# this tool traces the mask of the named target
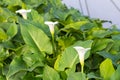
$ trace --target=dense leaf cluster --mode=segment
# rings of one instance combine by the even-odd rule
[[[120,30],[116,29],[115,26],[110,27],[112,28],[107,29],[103,27],[102,23],[106,21],[102,20],[96,19],[92,19],[86,16],[84,16],[78,11],[72,8],[68,9],[65,5],[61,3],[61,0],[0,0],[0,80],[88,80],[86,79],[93,80],[120,80],[120,75],[119,77],[120,71]],[[85,58],[85,62],[84,73],[81,73],[78,55],[76,51],[72,48],[75,46],[81,46],[87,48],[91,48],[91,50],[86,53]],[[48,26],[43,23],[46,21],[56,21],[60,22],[56,25],[55,30],[54,38],[53,39],[51,35]],[[20,14],[16,14],[15,11],[21,9],[31,9],[31,12],[27,14],[28,19],[27,20],[23,19],[21,15]]]

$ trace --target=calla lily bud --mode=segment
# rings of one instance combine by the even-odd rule
[[[22,9],[18,10],[15,12],[21,14],[24,19],[27,19],[27,13],[31,12],[31,9],[28,10]]]
[[[81,65],[84,64],[84,59],[85,53],[89,50],[91,49],[89,48],[84,48],[80,46],[77,46],[73,48],[78,52],[76,53],[78,53]]]
[[[54,28],[56,24],[58,24],[57,20],[56,22],[46,21],[45,20],[45,24],[48,25],[49,28],[52,35],[54,35]]]
[[[79,56],[80,63],[82,67],[82,73],[83,71],[84,64],[84,60],[85,54],[86,54],[89,49],[90,51],[90,48],[86,48],[79,46],[77,46],[73,48],[77,51],[77,52]]]

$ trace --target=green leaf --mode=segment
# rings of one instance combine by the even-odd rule
[[[98,39],[94,40],[93,47],[92,48],[92,52],[95,52],[100,51],[106,48],[107,47],[109,47],[108,44],[112,44],[114,41],[112,39],[102,38],[103,39]]]
[[[0,76],[0,80],[6,80],[5,77],[4,78],[1,74]]]
[[[19,57],[15,57],[12,61],[9,67],[9,70],[6,76],[7,80],[9,80],[9,78],[21,71],[23,71],[27,70],[27,67],[24,61],[23,61],[21,56],[17,56]]]
[[[115,71],[113,66],[112,63],[111,59],[108,59],[107,57],[107,59],[103,61],[100,65],[100,73],[104,80],[110,80],[110,78]]]
[[[113,75],[112,75],[110,80],[120,80],[120,65],[119,65]]]
[[[52,68],[46,65],[44,69],[43,76],[43,80],[60,80],[60,76],[59,75],[57,72],[58,71],[56,71]]]
[[[79,61],[78,55],[74,48],[72,47],[77,46],[81,46],[86,48],[90,48],[92,44],[93,41],[91,40],[87,40],[89,41],[79,41],[77,42],[73,45],[65,49],[65,51],[61,54],[63,55],[59,55],[55,63],[54,68],[59,71],[64,71],[66,69],[73,69],[73,68]],[[89,50],[87,54],[86,52],[85,59],[87,59],[88,58],[90,53],[89,54]]]
[[[17,73],[8,78],[8,80],[23,80],[23,78],[26,74],[26,71],[21,71]]]
[[[42,61],[41,55],[38,53],[25,53],[27,54],[23,54],[23,59],[25,63],[26,63],[29,68],[28,70],[31,71],[37,67],[45,66],[44,65]]]
[[[10,0],[12,1],[6,0],[8,1],[5,0],[3,1],[9,5],[13,5],[13,6],[22,4],[21,0]]]
[[[116,54],[111,54],[107,52],[103,51],[101,51],[96,54],[98,54],[104,57],[104,58],[108,58],[111,59],[114,65],[118,65],[117,64],[116,62],[120,59],[120,53]]]
[[[21,30],[22,36],[26,44],[29,45],[34,52],[45,52],[49,54],[52,54],[53,50],[53,48],[49,38],[48,37],[41,29],[36,27],[33,25],[26,23],[27,24],[22,24],[21,26]]]
[[[120,34],[115,34],[117,35],[112,35],[112,39],[115,40],[120,40]]]
[[[112,32],[108,30],[109,31],[103,30],[94,30],[92,35],[95,37],[100,38],[104,38],[106,36],[111,34]]]
[[[75,72],[77,73],[73,73],[68,76],[67,80],[87,80],[86,77],[86,75],[85,74],[80,72]]]
[[[61,50],[63,50],[71,45],[75,42],[75,38],[73,37],[68,37],[65,36],[57,38],[58,44],[61,48]],[[60,48],[59,49],[60,51]]]
[[[1,8],[0,6],[0,14],[1,12],[0,17],[0,23],[3,22],[7,22],[8,19],[14,16],[15,16],[10,10],[6,8]],[[12,5],[13,5],[13,4],[12,3]]]
[[[71,18],[68,18],[71,14],[69,14],[71,13],[66,10],[67,11],[65,11],[61,9],[56,8],[52,8],[50,12],[52,13],[49,15],[52,15],[56,18],[60,19],[62,21],[63,19],[64,23],[66,23],[73,21]],[[48,16],[51,17],[53,16]],[[67,19],[67,21],[65,20]],[[65,21],[66,21],[66,22],[65,22]]]
[[[60,6],[58,7],[62,6],[62,4],[60,0],[50,0],[50,4],[51,3],[53,7]]]
[[[34,72],[28,72],[24,77],[22,80],[41,80],[40,78],[38,79],[37,79],[35,75],[34,77]]]
[[[86,21],[81,21],[77,22],[71,23],[65,26],[65,29],[67,29],[71,28],[79,30],[81,26],[85,25],[85,24],[89,22]]]
[[[23,0],[24,3],[30,5],[32,6],[30,7],[35,7],[36,5],[40,5],[38,4],[45,2],[42,0]]]
[[[11,42],[13,41],[8,40],[6,41],[5,41],[2,43],[1,44],[2,47],[13,50],[14,49],[17,47],[14,45],[15,44]]]
[[[97,79],[103,79],[100,77],[96,76],[96,74],[92,72],[90,73],[88,73],[87,76],[88,79],[94,79],[92,78]]]
[[[91,30],[94,26],[94,24],[89,22],[90,23],[87,23],[84,25],[80,27],[81,32],[82,31]]]
[[[6,50],[2,47],[0,45],[0,61],[4,61],[7,57],[8,58],[10,54],[9,54],[8,50]]]
[[[6,40],[8,36],[7,35],[3,29],[1,27],[0,29],[0,42],[2,40]]]
[[[44,18],[39,14],[38,13],[38,12],[32,9],[31,13],[28,14],[28,19],[29,19],[36,23],[44,23]]]
[[[119,47],[120,49],[120,40],[114,40],[114,43],[110,50],[110,53],[113,54],[118,54],[120,51]]]
[[[68,76],[67,75],[65,71],[61,71],[59,72],[61,79],[62,80],[66,80]]]
[[[10,38],[14,37],[17,33],[18,29],[16,24],[14,23],[12,23],[9,27],[7,31],[7,34]]]

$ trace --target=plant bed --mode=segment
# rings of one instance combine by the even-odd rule
[[[119,73],[120,75],[120,30],[119,30],[113,26],[110,28],[104,28],[101,24],[106,21],[97,19],[92,19],[86,16],[84,16],[78,11],[73,8],[69,9],[64,5],[62,4],[60,0],[23,0],[2,0],[0,3],[0,80],[89,80],[119,80],[120,78]],[[20,11],[22,8],[22,12]]]

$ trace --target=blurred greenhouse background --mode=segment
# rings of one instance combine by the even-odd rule
[[[120,7],[119,3],[120,5],[120,0],[103,0],[105,1],[101,0],[62,0],[64,4],[65,3],[69,8],[72,7],[73,7],[77,9],[82,13],[84,14],[82,15],[87,15],[91,17],[92,18],[100,18],[100,19],[112,21],[113,24],[117,25],[117,26],[120,30]],[[110,27],[111,24],[110,23],[106,23],[105,22],[104,27],[108,27],[106,28]]]

